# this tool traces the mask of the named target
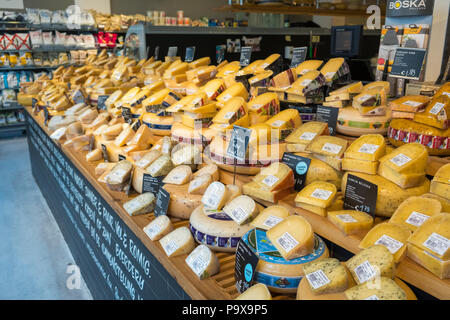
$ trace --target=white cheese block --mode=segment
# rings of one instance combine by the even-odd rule
[[[218,259],[216,255],[212,252],[210,248],[205,245],[200,245],[194,249],[185,260],[187,264],[191,269],[201,280],[209,277],[218,273],[220,269],[220,264]]]
[[[143,229],[144,231],[151,240],[154,241],[160,240],[161,238],[169,233],[173,230],[173,226],[169,218],[165,215],[162,215],[156,218],[146,226]]]
[[[173,257],[178,256],[184,254],[189,254],[195,247],[195,242],[193,237],[191,233],[187,227],[181,227],[174,230],[159,240],[160,243],[165,252],[168,257]]]
[[[156,199],[153,193],[148,192],[146,193],[140,194],[140,195],[125,203],[124,203],[123,207],[127,213],[131,216],[133,216],[140,215],[152,212],[154,210]]]
[[[93,150],[87,154],[86,155],[86,160],[90,162],[98,161],[102,159],[103,157],[103,155],[100,149],[95,149]]]
[[[227,188],[229,192],[228,193],[227,200],[226,198],[225,203],[227,203],[231,201],[242,194],[242,190],[240,186],[229,184],[231,185],[226,185],[226,189]]]
[[[60,142],[65,139],[65,132],[66,134],[67,127],[62,127],[54,131],[50,136],[50,138],[58,142]]]
[[[167,175],[172,169],[173,168],[173,164],[170,158],[170,156],[166,155],[162,155],[148,166],[146,170],[152,177],[155,177]]]
[[[214,182],[219,180],[219,171],[217,165],[213,164],[210,164],[203,167],[197,171],[193,174],[192,179],[194,179],[202,175],[207,174],[211,175]]]
[[[111,171],[107,175],[105,180],[109,188],[113,190],[120,190],[130,177],[131,176],[132,166],[131,162],[130,162],[126,160],[121,160],[123,161],[118,162]]]
[[[189,194],[195,194],[200,195],[204,194],[209,185],[213,182],[212,180],[212,176],[208,174],[207,174],[200,176],[191,181],[190,180],[188,191]]]
[[[228,193],[229,191],[223,183],[217,181],[210,184],[204,193],[202,198],[202,202],[208,209],[217,210],[221,210],[225,204],[228,197]]]
[[[201,150],[195,146],[191,145],[185,145],[176,151],[172,153],[172,158],[171,156],[172,161],[175,166],[183,164],[188,165],[193,165],[201,163],[202,156],[201,154]]]
[[[236,300],[272,300],[272,297],[266,285],[259,283],[258,283],[249,288],[236,298]]]
[[[108,163],[102,162],[97,165],[95,169],[95,175],[98,176],[102,175],[106,172],[108,172],[112,170],[112,168],[117,164],[113,163]]]
[[[135,166],[139,167],[140,168],[145,169],[163,154],[158,150],[153,149],[147,153],[140,159],[136,162],[135,161]]]
[[[255,201],[247,195],[242,195],[237,197],[228,203],[223,209],[224,212],[234,220],[237,224],[241,225],[246,223],[252,220],[256,216],[258,212]]]
[[[171,170],[163,180],[163,183],[181,185],[185,184],[189,181],[192,174],[192,172],[191,168],[187,165],[180,165]]]

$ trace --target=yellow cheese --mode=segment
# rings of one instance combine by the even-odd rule
[[[173,66],[171,66],[167,69],[165,70],[163,75],[163,79],[169,79],[177,75],[184,74],[185,74],[188,69],[189,66],[187,62],[180,62],[182,63],[177,63]]]
[[[154,93],[165,88],[165,85],[163,80],[158,80],[160,81],[156,81],[150,84],[148,84],[141,89],[145,90],[149,90]]]
[[[163,89],[158,91],[153,94],[141,102],[143,107],[155,105],[160,104],[162,104],[163,101],[166,97],[171,91],[170,89],[166,88]]]
[[[439,168],[439,169],[434,176],[433,181],[445,184],[450,184],[450,163]]]
[[[129,128],[125,128],[115,139],[114,144],[119,147],[121,147],[127,144],[132,140],[135,134],[135,133],[131,127],[127,127]]]
[[[450,212],[450,199],[447,199],[443,197],[436,195],[432,193],[428,193],[421,195],[421,197],[434,199],[439,201],[441,203],[442,207],[442,212]]]
[[[304,187],[297,195],[295,199],[295,203],[303,203],[320,207],[321,208],[326,208],[330,206],[336,196],[337,190],[336,186],[330,183],[325,182],[321,181],[316,181]]]
[[[315,139],[306,147],[306,151],[311,152],[317,158],[325,162],[337,170],[341,170],[342,157],[348,145],[348,141],[344,139],[336,137],[328,136],[320,136]]]
[[[345,294],[348,300],[407,300],[407,296],[405,292],[394,280],[385,277],[381,277],[373,281],[364,283],[346,290]]]
[[[305,61],[300,64],[295,68],[297,75],[302,75],[310,71],[319,69],[319,68],[323,63],[323,61],[321,60],[309,60]]]
[[[345,62],[344,58],[332,58],[322,67],[320,71],[324,76],[327,82],[329,82],[333,81],[338,73],[339,70],[341,69]]]
[[[213,79],[215,80],[211,80],[204,85],[201,89],[201,91],[205,92],[209,99],[211,100],[215,100],[225,89],[225,85],[223,79]]]
[[[450,184],[447,184],[441,183],[437,181],[432,181],[430,189],[430,192],[434,194],[444,198],[448,200],[450,200]]]
[[[208,187],[213,181],[212,176],[208,174],[204,174],[195,178],[191,181],[190,180],[188,192],[190,194],[199,195],[203,195]]]
[[[220,68],[218,68],[218,72],[216,76],[218,78],[222,78],[227,75],[236,73],[240,68],[240,62],[238,61],[233,61]]]
[[[239,225],[244,225],[251,221],[257,215],[259,211],[257,206],[254,200],[250,197],[246,195],[240,195],[227,203],[223,208],[223,211]]]
[[[313,70],[306,73],[300,77],[293,83],[292,82],[291,88],[286,92],[288,92],[300,95],[306,95],[310,92],[318,89],[325,84],[325,79],[323,75],[317,70]]]
[[[361,234],[371,229],[373,225],[373,217],[370,215],[364,212],[352,210],[341,210],[337,211],[328,211],[327,216],[328,220],[332,223],[347,235],[356,234]]]
[[[160,240],[162,237],[173,231],[173,226],[170,220],[167,215],[162,215],[157,217],[151,222],[146,226],[143,229],[144,231],[151,240],[154,241]]]
[[[203,57],[198,59],[197,59],[189,63],[189,67],[190,69],[194,69],[202,66],[206,66],[210,64],[211,62],[210,57]]]
[[[344,195],[347,181],[348,174],[354,175],[377,185],[378,187],[378,193],[375,214],[382,217],[391,217],[397,208],[403,201],[412,196],[419,196],[428,192],[431,184],[427,178],[422,185],[412,188],[404,189],[384,178],[377,175],[372,175],[354,172],[346,172],[342,180],[342,187],[341,189]]]
[[[434,274],[441,279],[450,279],[450,260],[443,260],[437,257],[431,253],[413,245],[409,244],[407,246],[407,254],[408,258],[409,258],[425,268],[426,269]]]
[[[153,150],[147,151],[147,153],[143,156],[139,160],[135,162],[135,166],[141,168],[141,169],[145,169],[158,158],[163,154],[158,150],[154,149]]]
[[[384,137],[378,134],[367,134],[369,135],[364,135],[352,142],[351,144],[345,152],[343,157],[347,158],[370,161],[378,161],[381,157],[385,155],[386,151],[386,143]]]
[[[267,70],[256,74],[252,77],[248,79],[249,84],[252,86],[256,86],[260,84],[262,85],[260,86],[266,86],[269,84],[269,80],[272,75],[273,75],[273,71],[271,70]]]
[[[237,82],[217,96],[216,100],[218,104],[218,106],[222,106],[226,104],[231,98],[236,97],[242,97],[245,102],[248,98],[248,93],[245,87],[241,82]]]
[[[193,237],[190,231],[187,227],[179,227],[168,234],[159,240],[161,245],[168,257],[173,257],[178,256],[184,254],[189,254],[195,247],[195,242]]]
[[[348,158],[344,158],[343,160],[342,158],[342,170],[345,171],[352,171],[370,174],[375,175],[373,174],[377,174],[379,165],[379,161],[371,161],[352,159]]]
[[[333,96],[341,94],[341,93],[356,94],[360,93],[363,89],[363,87],[362,82],[354,82],[340,88],[329,93],[329,96]]]
[[[329,211],[325,208],[320,207],[318,206],[305,203],[301,202],[295,202],[296,207],[298,207],[310,212],[314,213],[320,216],[325,217],[327,216],[327,211]]]
[[[284,219],[290,215],[288,210],[284,207],[276,205],[274,205],[266,208],[259,213],[250,223],[252,226],[266,230],[268,230],[273,227],[279,223]]]
[[[254,74],[257,67],[258,66],[265,61],[261,60],[255,60],[248,65],[237,72],[236,75],[239,76],[243,75]]]
[[[306,147],[317,137],[323,135],[329,135],[328,124],[321,122],[312,121],[302,125],[289,135],[285,140],[286,144],[288,142],[287,149],[290,152],[296,152],[305,151]]]
[[[142,124],[136,132],[134,136],[127,144],[128,145],[133,145],[144,146],[144,150],[149,144],[149,142],[152,136],[152,134],[150,130],[147,126],[143,125]]]
[[[376,81],[365,85],[364,87],[363,85],[362,92],[364,92],[370,90],[374,88],[382,88],[382,91],[383,89],[385,95],[388,96],[390,91],[390,83],[386,81]]]
[[[442,260],[450,260],[450,213],[441,213],[433,216],[424,222],[413,234],[408,240],[409,243],[424,250]]]
[[[220,264],[219,260],[212,250],[208,246],[201,244],[193,250],[185,260],[187,264],[200,280],[206,279],[207,278],[218,273],[220,269]]]
[[[247,105],[243,97],[232,97],[225,105],[217,114],[212,121],[217,124],[225,124],[229,125],[236,122],[238,120],[247,115]]]
[[[280,112],[265,122],[265,123],[269,125],[272,129],[277,130],[275,138],[272,133],[272,137],[278,140],[283,140],[293,132],[298,126],[302,125],[302,121],[299,112],[295,109],[287,109]]]
[[[380,159],[380,167],[383,166],[389,168],[398,173],[405,174],[424,174],[427,165],[428,157],[428,153],[426,149],[423,145],[416,143],[410,143],[402,146],[394,150],[394,151]]]
[[[197,171],[193,174],[192,178],[196,178],[206,174],[208,174],[212,176],[212,180],[214,181],[218,181],[219,179],[219,172],[218,167],[214,164],[210,164],[203,167]]]
[[[441,95],[440,97],[435,98],[429,103],[424,112],[419,112],[414,115],[414,121],[435,127],[439,129],[446,129],[450,127],[450,97],[445,95]]]
[[[102,159],[103,159],[103,157],[102,153],[100,149],[96,149],[86,154],[86,160],[90,162],[98,161]]]
[[[171,133],[171,129],[174,122],[174,117],[170,116],[158,116],[152,113],[144,113],[142,119],[143,123],[147,125],[155,135],[164,136],[170,135]]]
[[[326,163],[322,161],[311,156],[311,154],[303,153],[294,153],[297,155],[307,158],[311,159],[311,161],[306,177],[305,185],[311,184],[313,182],[318,180],[330,183],[335,185],[338,191],[341,187],[342,177],[343,173],[335,169]]]
[[[291,168],[285,164],[280,162],[276,162],[261,170],[259,174],[254,177],[253,180],[255,182],[263,188],[272,191],[277,191],[282,190],[293,187],[295,182],[293,172]]]
[[[354,136],[358,137],[364,134],[380,134],[384,135],[387,133],[388,129],[392,116],[392,111],[388,108],[385,115],[379,116],[373,116],[367,117],[360,114],[358,110],[352,107],[346,107],[339,110],[337,125],[337,132],[347,135]]]
[[[271,66],[277,62],[281,58],[280,54],[273,54],[268,57],[260,64],[256,67],[255,72],[261,72],[265,70],[267,68]]]
[[[308,221],[304,217],[293,215],[287,217],[282,221],[267,231],[267,237],[277,249],[282,256],[287,260],[289,260],[310,254],[314,248],[314,236],[312,228]]]
[[[248,107],[250,114],[255,114],[259,116],[258,120],[260,120],[258,123],[266,121],[272,116],[280,112],[280,104],[277,95],[274,93],[267,92],[256,97],[249,101]]]
[[[342,292],[348,288],[349,282],[347,271],[345,266],[341,264],[341,262],[335,258],[326,258],[307,263],[302,266],[307,280],[313,293],[318,295]]]
[[[247,289],[234,300],[272,300],[272,297],[266,285],[261,283],[258,283]]]
[[[394,261],[397,263],[403,259],[406,254],[406,246],[407,240],[412,233],[408,228],[402,225],[393,223],[380,223],[371,229],[361,241],[358,247],[362,249],[368,248],[373,245],[383,245],[392,253],[394,257]]]
[[[279,200],[282,199],[291,193],[292,191],[290,188],[278,191],[270,191],[262,187],[258,184],[252,181],[252,182],[243,185],[242,190],[243,194],[245,194],[257,199],[263,200],[271,203],[275,203]],[[232,166],[230,166],[230,170],[232,173]],[[245,171],[246,174],[249,174],[249,171]]]
[[[279,73],[273,77],[270,81],[270,86],[276,88],[281,89],[285,89],[289,87],[294,83],[297,78],[296,74],[295,69],[289,69],[285,71],[280,73]]]
[[[353,107],[358,109],[362,116],[378,116],[386,114],[386,108],[387,98],[385,93],[382,87],[375,87],[364,91],[358,95],[353,98]]]
[[[248,128],[251,130],[249,142],[250,145],[249,149],[249,153],[251,148],[257,148],[262,145],[267,145],[265,144],[271,143],[271,130],[272,130],[270,126],[264,123],[260,123],[252,125]]]
[[[187,165],[180,165],[171,170],[163,180],[163,183],[169,184],[182,185],[190,181],[190,176],[191,178],[192,172],[191,167]]]
[[[116,124],[111,126],[109,126],[102,131],[102,137],[106,140],[113,140],[121,133],[123,129],[123,125],[120,123]]]
[[[422,184],[425,179],[425,173],[409,173],[405,174],[399,173],[392,169],[384,165],[380,165],[378,172],[379,175],[387,179],[402,188],[408,188],[415,187]]]
[[[392,109],[393,111],[408,112],[413,113],[421,111],[427,106],[430,100],[430,98],[425,96],[419,95],[415,95],[411,96],[405,96],[390,102],[389,105]]]

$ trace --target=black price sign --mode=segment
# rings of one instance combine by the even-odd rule
[[[305,184],[307,174],[311,161],[311,159],[299,156],[289,153],[284,153],[282,160],[282,162],[289,166],[293,170],[294,174],[295,181],[294,190],[298,191],[302,190]]]
[[[126,122],[130,124],[132,123],[132,118],[131,109],[127,107],[122,107],[122,115],[125,121]]]
[[[154,211],[154,215],[157,217],[161,215],[166,215],[167,213],[168,208],[170,200],[170,195],[165,189],[161,187],[158,192],[156,198],[156,205]]]
[[[290,67],[293,68],[297,67],[299,64],[305,61],[307,52],[307,47],[294,47],[293,49],[293,53]]]
[[[154,59],[157,60],[158,60],[159,57],[159,53],[160,47],[158,46],[155,47],[154,55]]]
[[[252,47],[248,46],[241,48],[240,61],[240,65],[243,67],[248,66],[250,63],[252,51]]]
[[[129,177],[127,185],[126,187],[126,191],[125,189],[127,196],[130,194],[132,187],[132,178],[134,174],[135,167],[133,166],[132,171],[131,169],[130,179]],[[119,161],[121,161],[120,156],[119,154]]]
[[[169,47],[168,49],[168,53],[167,56],[170,57],[175,57],[177,55],[178,47],[174,46],[173,47]]]
[[[248,246],[244,241],[240,240],[237,247],[236,251],[235,262],[235,274],[236,284],[238,291],[242,293],[246,290],[251,286],[256,274],[256,269],[259,259],[256,255]]]
[[[100,95],[99,97],[98,95],[97,105],[98,109],[103,110],[107,110],[105,103],[105,102],[109,97],[109,95]]]
[[[85,98],[80,90],[77,90],[74,95],[73,98],[74,104],[86,103],[85,102]]]
[[[374,216],[376,207],[378,190],[378,186],[359,177],[349,174],[347,178],[347,181],[344,199],[344,209],[351,210],[355,210],[365,212]]]
[[[103,144],[101,144],[101,146],[103,157],[105,162],[109,162],[109,159],[106,146]]]
[[[45,107],[43,108],[44,112],[44,122],[45,126],[47,126],[49,118],[49,113],[47,107]]]
[[[126,157],[120,154],[118,156],[119,161],[126,160]]]
[[[95,137],[96,136],[92,135],[89,142],[89,152],[93,151],[94,146],[95,142]]]
[[[245,161],[248,146],[251,132],[249,129],[238,126],[234,126],[233,129],[230,142],[227,151],[227,156],[228,156],[240,161]]]
[[[337,121],[339,112],[339,108],[320,106],[318,106],[316,111],[317,121],[322,122],[328,123],[328,126],[330,135],[334,136],[336,132]]]
[[[142,188],[142,193],[146,192],[150,192],[156,194],[157,194],[162,185],[162,181],[164,177],[153,177],[149,174],[144,173],[143,177]]]
[[[133,132],[134,130],[135,132],[139,129],[142,124],[140,119],[136,119],[138,120],[132,125]]]
[[[400,78],[415,80],[419,80],[422,68],[426,53],[426,49],[404,48],[397,48],[396,51],[393,66],[392,64],[392,69],[389,75],[393,77]]]
[[[192,62],[194,59],[196,47],[194,46],[190,47],[187,47],[186,49],[185,58],[185,62]]]

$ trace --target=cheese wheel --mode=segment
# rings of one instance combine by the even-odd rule
[[[251,287],[238,296],[235,300],[272,300],[272,297],[267,287],[263,284],[256,284]]]
[[[189,219],[194,209],[201,205],[202,195],[196,195],[188,194],[188,186],[187,184],[179,186],[166,184],[162,187],[170,194],[169,206],[166,214],[172,217],[182,219]]]
[[[155,135],[165,136],[169,136],[171,133],[171,129],[174,122],[174,120],[172,116],[157,116],[156,114],[150,113],[145,113],[142,118],[143,124],[147,125]]]
[[[386,110],[386,115],[380,116],[374,116],[366,117],[361,115],[358,110],[352,107],[346,107],[339,110],[339,112],[336,129],[338,133],[346,135],[354,136],[358,137],[364,134],[379,134],[384,135],[387,133],[390,122],[392,117],[390,108]]]

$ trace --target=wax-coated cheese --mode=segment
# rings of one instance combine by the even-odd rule
[[[118,190],[123,189],[122,188],[126,182],[130,179],[131,175],[132,167],[133,167],[132,163],[126,160],[122,160],[117,163],[114,167],[108,174],[105,179],[107,184],[110,189],[118,191]]]
[[[305,185],[308,185],[315,181],[319,180],[333,184],[336,186],[337,190],[340,190],[341,188],[342,177],[343,173],[335,169],[326,163],[318,159],[314,158],[311,154],[303,153],[295,153],[295,155],[301,156],[306,158],[311,159],[308,171],[306,177]]]
[[[385,246],[379,245],[374,245],[370,247],[362,250],[346,262],[347,267],[351,273],[354,279],[357,284],[365,283],[366,281],[371,280],[380,276],[393,279],[395,274],[395,263],[394,258],[390,251]]]
[[[265,122],[265,123],[269,125],[272,129],[277,130],[275,137],[272,131],[272,137],[278,140],[283,140],[293,132],[296,128],[302,124],[302,121],[299,112],[295,109],[287,109],[280,112]]]
[[[430,188],[430,192],[444,198],[448,200],[450,200],[450,184],[441,183],[437,181],[432,181]]]
[[[321,181],[315,181],[302,189],[297,195],[295,199],[295,203],[303,203],[312,205],[317,206],[321,208],[326,208],[330,206],[336,196],[337,190],[336,186],[330,183],[325,182]]]
[[[87,154],[86,155],[86,160],[90,162],[98,161],[102,159],[103,159],[103,157],[102,153],[100,149],[97,149],[93,150]]]
[[[450,279],[450,260],[443,260],[439,258],[431,253],[420,248],[414,245],[408,244],[407,247],[407,254],[408,258],[409,258],[425,268],[426,269],[434,274],[441,279]]]
[[[274,205],[266,208],[257,215],[250,223],[252,226],[266,230],[268,230],[273,227],[279,223],[284,219],[290,215],[288,210],[284,207],[276,205]]]
[[[212,252],[210,248],[205,245],[200,245],[194,249],[185,260],[187,264],[196,275],[202,280],[207,278],[218,273],[220,269],[220,264],[218,259],[216,255]]]
[[[355,94],[359,94],[362,90],[363,89],[362,82],[360,81],[358,82],[351,83],[340,88],[332,91],[328,94],[331,96],[337,95],[342,93]]]
[[[235,122],[240,119],[247,114],[247,105],[245,101],[242,97],[233,97],[227,101],[225,105],[217,114],[212,120],[215,124],[231,124]]]
[[[125,128],[115,139],[114,144],[119,147],[121,147],[125,145],[132,140],[135,134],[135,133],[131,127],[127,127],[129,128]]]
[[[205,174],[200,176],[193,179],[189,184],[189,188],[188,190],[189,194],[203,195],[208,187],[213,181],[212,176],[208,174]]]
[[[255,201],[247,195],[242,195],[235,198],[229,202],[224,206],[223,211],[237,223],[237,224],[242,225],[247,223],[250,221],[258,214],[258,210]]]
[[[450,97],[443,94],[442,96],[435,98],[429,103],[424,112],[419,112],[414,115],[414,121],[428,125],[440,129],[446,129],[450,127]]]
[[[339,110],[337,125],[337,132],[347,135],[354,136],[358,137],[364,134],[386,134],[392,117],[392,111],[388,108],[385,115],[379,116],[371,116],[369,117],[361,115],[358,110],[352,107],[346,107]]]
[[[442,207],[442,212],[450,212],[450,200],[432,193],[427,193],[422,195],[421,196],[421,197],[434,199],[439,201],[441,203]]]
[[[342,158],[342,170],[345,171],[352,171],[370,174],[377,174],[379,165],[379,161],[371,161],[352,159],[348,158],[344,158],[343,160]]]
[[[348,300],[408,300],[405,291],[393,280],[389,278],[385,277],[381,277],[376,280],[372,282],[366,282],[351,288],[345,291],[345,294]]]
[[[365,232],[371,229],[374,221],[372,216],[364,212],[352,210],[341,210],[337,211],[328,211],[327,216],[328,220],[332,223],[347,235],[356,234],[360,234]]]
[[[388,96],[390,91],[390,83],[387,81],[374,81],[363,86],[361,93],[362,92],[368,91],[374,88],[382,88],[382,89],[387,97]]]
[[[380,87],[376,87],[371,89],[365,90],[361,93],[353,98],[352,106],[357,109],[358,109],[362,116],[372,116],[376,115],[378,116],[386,114],[386,110],[387,98],[382,88]]]
[[[303,268],[306,278],[314,294],[325,294],[341,292],[347,289],[349,284],[346,268],[340,261],[334,258],[328,258],[310,262],[304,265]]]
[[[256,97],[249,101],[248,106],[249,111],[251,116],[259,121],[250,121],[254,124],[266,121],[272,116],[280,112],[280,105],[279,100],[276,94],[270,92],[266,92]]]
[[[173,226],[170,220],[167,215],[161,215],[157,217],[146,226],[143,229],[144,231],[151,240],[154,241],[160,240],[161,238],[169,233],[173,230]]]
[[[185,254],[189,254],[195,247],[195,242],[190,231],[187,227],[181,227],[174,230],[159,240],[160,243],[165,252],[168,257],[173,257]]]
[[[375,212],[376,216],[387,217],[391,217],[397,208],[403,201],[412,196],[419,196],[428,192],[430,187],[430,182],[427,178],[420,186],[406,189],[400,187],[388,180],[380,176],[354,172],[348,172],[343,176],[341,190],[345,195],[345,192],[348,174],[354,175],[377,185],[378,187],[378,193]]]
[[[290,194],[292,192],[291,188],[281,190],[277,191],[270,191],[262,187],[257,183],[252,181],[252,182],[243,185],[242,190],[243,194],[249,195],[253,198],[270,202],[274,203]]]
[[[287,151],[292,152],[300,152],[305,151],[306,147],[317,137],[323,135],[328,135],[329,133],[328,127],[327,123],[312,121],[304,124],[299,127],[286,138],[285,141],[287,144]]]
[[[287,260],[293,259],[299,257],[304,256],[312,252],[314,248],[314,234],[311,226],[307,220],[300,216],[289,216],[272,228],[267,231],[267,237],[277,249],[282,256]]]
[[[413,113],[421,111],[427,106],[430,100],[430,98],[426,96],[418,95],[414,95],[416,96],[405,96],[390,102],[389,104],[393,111],[408,112]]]
[[[413,232],[432,216],[436,215],[440,213],[442,209],[442,205],[438,200],[430,198],[418,197],[411,197],[402,202],[392,216],[389,221],[391,223],[399,224],[407,228]]]
[[[445,165],[439,168],[439,169],[434,176],[433,181],[445,184],[450,184],[450,162],[449,164],[445,164]]]
[[[253,178],[253,181],[260,185],[261,187],[266,189],[270,191],[277,191],[282,190],[293,187],[295,182],[294,179],[294,175],[292,169],[284,163],[276,162],[261,170],[261,172]]]
[[[427,164],[428,158],[428,154],[426,149],[423,145],[416,143],[410,143],[402,146],[396,149],[392,152],[380,159],[380,167],[385,166],[393,170],[398,173],[405,174],[424,174]]]
[[[424,222],[413,234],[408,240],[409,243],[428,252],[442,260],[450,260],[450,213],[442,213],[433,216]]]
[[[147,167],[146,171],[153,177],[165,176],[166,175],[173,169],[173,164],[169,155],[161,155],[160,157],[155,160]]]
[[[171,170],[163,180],[162,182],[165,183],[171,184],[182,185],[190,181],[190,176],[191,178],[192,172],[191,167],[187,165],[180,165]]]
[[[311,92],[316,90],[322,87],[326,82],[325,78],[320,72],[316,70],[312,70],[304,74],[295,81],[287,91],[288,92],[303,96],[307,95]]]
[[[397,263],[405,257],[406,253],[406,246],[407,240],[411,234],[411,231],[406,227],[402,225],[393,223],[380,223],[371,229],[360,242],[359,247],[363,249],[368,248],[373,245],[383,245],[392,253],[394,257],[394,261]]]
[[[210,184],[205,191],[202,198],[202,202],[206,208],[213,210],[221,210],[225,204],[227,200],[229,191],[223,183],[216,181]],[[200,178],[204,176],[200,176]]]
[[[425,179],[425,173],[408,173],[404,174],[396,172],[395,170],[381,163],[378,170],[378,174],[402,188],[409,188],[418,186],[422,184]]]
[[[259,283],[258,283],[249,288],[237,297],[235,300],[272,300],[272,297],[266,285]]]
[[[147,192],[139,195],[131,200],[127,201],[123,206],[124,210],[131,216],[141,215],[144,214],[152,212],[154,209],[156,201],[156,199],[153,193]]]
[[[347,74],[349,72],[348,68],[349,67],[345,68],[345,59],[343,58],[332,58],[322,67],[320,71],[324,76],[327,82],[329,82],[333,81],[340,76]]]
[[[218,96],[217,96],[216,100],[219,106],[221,106],[225,105],[227,101],[234,97],[241,97],[246,101],[248,98],[248,92],[245,87],[241,82],[237,82],[228,88],[224,91]]]
[[[323,61],[321,60],[308,60],[301,63],[295,68],[297,75],[302,75],[312,70],[317,70],[323,63]]]
[[[336,137],[328,136],[319,136],[307,146],[306,151],[313,153],[315,157],[327,163],[335,169],[340,170],[341,168],[341,159],[346,149],[347,149],[348,141],[344,139]]]
[[[385,155],[386,151],[386,144],[385,140],[383,136],[378,134],[367,134],[369,135],[364,135],[352,142],[351,144],[345,152],[343,157],[347,158],[370,161],[378,161],[381,157]]]

